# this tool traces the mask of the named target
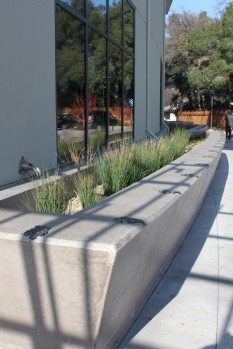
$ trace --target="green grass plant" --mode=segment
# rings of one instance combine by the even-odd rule
[[[58,144],[58,148],[57,152],[58,158],[61,163],[66,163],[71,161],[75,161],[75,159],[79,158],[79,155],[78,154],[82,153],[84,148],[84,142],[71,142],[59,141]]]
[[[185,151],[187,147],[189,140],[189,136],[187,132],[183,129],[179,129],[178,127],[178,129],[170,134],[170,136],[168,142],[169,152],[171,155],[171,161],[181,156]]]
[[[164,142],[162,138],[156,141],[144,141],[136,145],[135,161],[137,163],[137,167],[141,169],[142,176],[140,177],[142,178],[158,170],[161,166],[161,147]]]
[[[89,134],[88,141],[88,146],[93,149],[95,150],[101,148],[105,143],[106,133],[104,129],[99,129],[92,135],[93,134]]]
[[[101,200],[101,196],[96,189],[98,185],[101,185],[105,196],[109,196],[115,193],[158,170],[183,154],[187,148],[189,141],[188,133],[182,129],[177,129],[168,136],[159,138],[158,140],[151,140],[135,143],[131,141],[124,141],[121,143],[110,147],[101,155],[97,155],[93,152],[93,148],[90,148],[86,155],[87,169],[73,176],[73,183],[75,195],[79,198],[84,209],[96,203]],[[32,202],[26,197],[24,201],[24,207],[30,211],[35,210],[39,212],[64,213],[66,209],[68,202],[72,194],[67,192],[65,184],[63,180],[50,180],[47,172],[40,180],[40,186],[35,186],[32,190]],[[70,151],[75,152],[71,145]]]
[[[136,146],[130,142],[126,142],[118,146],[113,149],[109,149],[105,152],[104,156],[100,157],[96,164],[96,172],[101,184],[103,185],[104,195],[108,196],[121,190],[136,181],[140,179],[142,172],[140,175],[141,170],[134,161],[135,157],[135,152]]]
[[[42,176],[38,184],[38,180],[34,183],[34,187],[31,192],[32,200],[29,200],[28,196],[24,196],[23,205],[27,210],[31,211],[44,212],[58,214],[64,213],[69,200],[71,198],[71,194],[66,191],[66,187],[63,179],[55,180],[49,180],[49,173],[47,173]]]
[[[109,149],[105,152],[104,156],[100,157],[96,164],[96,172],[102,184],[105,195],[108,196],[113,194],[131,184],[156,171],[184,153],[188,143],[189,137],[186,131],[181,129],[177,129],[170,135],[166,137],[163,137],[155,141],[145,141],[138,143],[127,142],[122,144],[114,149]]]
[[[85,172],[81,172],[77,174],[77,175],[73,177],[74,189],[74,190],[76,194],[79,198],[81,202],[83,210],[84,209],[93,205],[99,201],[100,201],[101,197],[97,192],[96,189],[96,184],[95,180],[94,175],[89,173],[87,171]]]

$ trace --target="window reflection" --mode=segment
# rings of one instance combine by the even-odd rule
[[[125,1],[124,8],[124,45],[127,50],[132,53],[133,53],[134,49],[134,11],[127,1]]]
[[[96,148],[106,143],[106,135],[110,142],[126,137],[132,137],[133,132],[134,96],[133,92],[134,80],[134,11],[126,0],[63,0],[63,3],[69,6],[79,14],[84,15],[84,9],[87,4],[87,22],[77,19],[74,14],[69,13],[66,5],[66,10],[62,9],[62,5],[56,5],[56,46],[57,68],[57,118],[58,140],[58,153],[60,162],[74,160],[72,157],[82,151],[86,145]],[[105,37],[100,33],[106,31],[106,17],[109,13],[109,31]],[[106,61],[107,43],[109,47],[109,62]],[[94,24],[95,30],[91,27],[90,22]],[[87,133],[88,139],[85,139],[85,130]],[[109,3],[109,11],[105,8]],[[124,7],[124,17],[122,12]],[[86,73],[88,74],[85,82]],[[106,95],[109,90],[109,96]]]
[[[124,134],[128,136],[132,137],[133,127],[134,102],[133,98],[134,96],[134,70],[133,57],[129,56],[130,55],[125,54],[124,61]]]
[[[109,32],[110,36],[116,40],[120,43],[122,43],[122,0],[109,0]]]
[[[110,141],[115,140],[121,138],[121,130],[122,108],[122,52],[115,44],[110,44],[110,49],[109,72],[109,85],[110,89],[109,104],[109,109],[111,113],[117,121],[116,126],[113,126],[109,121],[109,137]]]
[[[97,139],[103,143],[105,143],[106,126],[107,122],[106,105],[106,39],[99,34],[95,30],[89,29],[88,35],[89,39],[88,48],[88,86],[89,91],[88,114],[88,145],[95,146]]]
[[[88,0],[88,18],[90,21],[91,22],[101,30],[104,32],[106,32],[106,0]]]
[[[58,140],[58,155],[61,162],[66,161],[72,152],[71,148],[78,150],[82,150],[84,146],[84,26],[81,22],[65,12],[61,8],[57,7],[56,16],[56,54],[57,60],[56,64],[57,74],[57,118]]]
[[[62,0],[64,3],[69,5],[72,9],[76,10],[79,14],[84,15],[84,0]]]

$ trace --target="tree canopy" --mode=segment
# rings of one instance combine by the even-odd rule
[[[209,17],[205,11],[197,15],[187,12],[183,12],[182,14],[174,13],[168,18],[166,43],[166,77],[167,81],[172,80],[181,94],[177,98],[182,100],[189,99],[189,107],[193,109],[206,109],[210,108],[211,96],[214,96],[215,102],[224,106],[228,106],[229,102],[233,100],[233,2],[230,2],[221,13],[221,17],[213,19]]]

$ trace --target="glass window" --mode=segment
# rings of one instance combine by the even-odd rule
[[[99,34],[95,30],[89,29],[88,35],[89,39],[88,48],[88,88],[89,92],[88,113],[88,144],[93,147],[99,147],[105,143],[106,127],[107,123],[106,102],[106,39]]]
[[[109,109],[110,113],[109,126],[109,141],[113,141],[121,138],[121,131],[122,109],[122,52],[115,44],[110,44],[110,48],[109,71]]]
[[[87,22],[78,19],[74,11],[64,10],[61,5],[56,5],[56,36],[57,80],[57,115],[58,153],[60,162],[71,160],[81,152],[86,144],[92,147],[98,147],[106,143],[106,136],[110,142],[126,137],[132,137],[133,133],[134,97],[134,41],[134,11],[127,0],[63,0],[64,3],[84,17],[85,7],[87,11]],[[101,33],[106,31],[107,4],[109,4],[109,31],[105,37]],[[109,63],[106,59],[107,47],[109,47]],[[89,139],[84,139],[86,134]],[[91,28],[93,23],[95,29]]]
[[[124,111],[124,137],[128,136],[132,137],[133,133],[133,129],[134,101],[134,66],[133,57],[129,56],[130,55],[125,54],[124,59],[124,107],[123,105]]]
[[[73,9],[79,13],[80,15],[84,15],[84,0],[61,0],[66,4],[67,4]]]
[[[122,0],[109,0],[109,34],[112,38],[116,40],[122,45]]]
[[[56,54],[57,84],[57,121],[58,143],[58,152],[59,162],[62,163],[72,159],[72,154],[82,150],[84,146],[84,59],[84,26],[82,22],[70,15],[59,7],[57,7],[56,16]]]
[[[88,0],[88,19],[97,27],[101,30],[101,31],[106,32],[106,0]]]
[[[133,9],[126,0],[125,0],[124,9],[124,45],[127,50],[132,53],[133,53],[134,49],[134,11]]]

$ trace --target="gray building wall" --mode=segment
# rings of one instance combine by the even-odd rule
[[[136,10],[135,20],[136,22],[135,29],[136,33],[135,38],[135,138],[136,140],[144,138],[148,136],[147,130],[154,135],[160,131],[160,120],[162,119],[160,101],[161,85],[160,70],[161,62],[162,60],[162,67],[164,63],[164,36],[165,14],[165,0],[133,0]]]
[[[0,17],[0,46],[1,50],[0,59],[0,118],[1,122],[0,133],[0,186],[22,178],[18,173],[19,160],[23,155],[26,160],[44,169],[50,169],[56,167],[56,126],[55,71],[55,33],[54,0],[8,0],[1,6]]]

